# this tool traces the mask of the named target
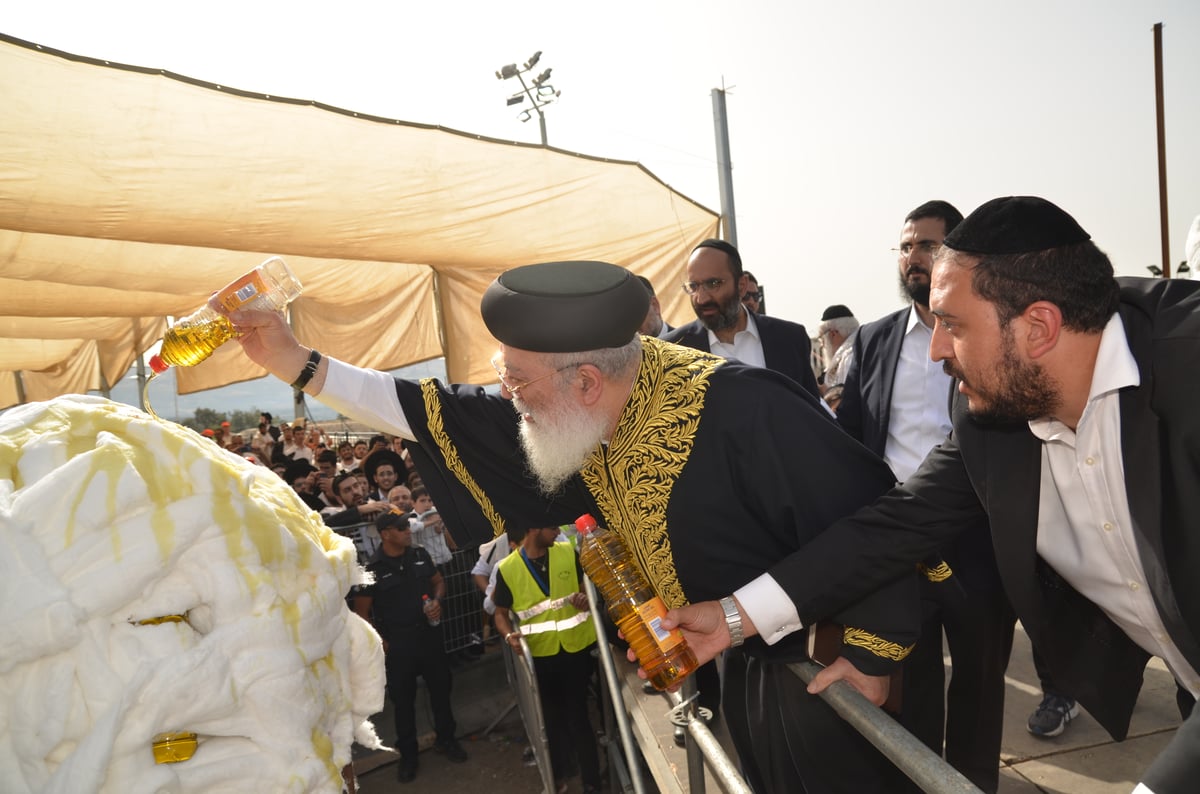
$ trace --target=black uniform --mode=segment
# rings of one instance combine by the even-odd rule
[[[396,749],[405,758],[415,757],[418,751],[415,722],[416,677],[424,677],[431,702],[438,743],[454,741],[456,726],[451,709],[450,695],[452,679],[448,661],[445,653],[441,626],[430,626],[423,610],[423,595],[433,597],[434,589],[431,579],[438,571],[428,553],[422,547],[412,546],[402,556],[390,557],[380,548],[366,566],[375,577],[375,583],[363,588],[360,595],[372,598],[373,624],[387,644],[386,663],[387,690],[395,711]]]

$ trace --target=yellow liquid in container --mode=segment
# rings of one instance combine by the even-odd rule
[[[193,366],[208,358],[216,348],[236,336],[232,325],[224,316],[214,312],[197,312],[208,316],[202,318],[193,316],[180,321],[165,332],[159,357],[168,366]]]
[[[179,763],[190,759],[197,748],[197,733],[186,732],[177,732],[161,733],[154,736],[152,740],[152,747],[156,764]]]
[[[633,650],[651,683],[660,691],[676,685],[697,668],[697,661],[679,630],[665,631],[660,624],[667,611],[664,602],[654,593],[619,536],[596,526],[594,518],[585,516],[575,523],[581,535],[580,560],[585,572],[605,599],[609,615]]]

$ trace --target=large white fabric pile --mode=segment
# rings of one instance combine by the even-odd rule
[[[350,761],[350,744],[380,745],[368,717],[382,708],[384,678],[381,645],[372,628],[347,609],[343,595],[364,576],[350,542],[329,531],[277,476],[221,449],[186,429],[101,398],[70,396],[11,409],[0,416],[0,791],[16,792],[340,792],[342,767]],[[200,745],[189,761],[156,765],[152,737],[167,732],[195,732]],[[142,623],[176,615],[175,622]]]

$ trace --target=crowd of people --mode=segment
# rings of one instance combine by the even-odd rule
[[[494,362],[501,390],[408,381],[346,364],[299,344],[276,314],[243,311],[232,317],[249,358],[338,411],[389,433],[366,445],[310,446],[303,427],[245,455],[292,451],[281,472],[332,526],[374,521],[383,543],[371,561],[377,582],[357,600],[388,643],[389,669],[426,670],[430,662],[392,663],[390,657],[436,629],[447,551],[482,544],[474,577],[506,643],[535,645],[539,683],[550,690],[581,675],[574,661],[595,639],[580,629],[579,564],[551,530],[591,512],[621,536],[704,664],[696,680],[706,711],[726,720],[742,774],[756,792],[898,791],[907,785],[897,770],[814,694],[833,680],[845,679],[879,705],[888,702],[893,680],[904,681],[896,719],[984,791],[997,790],[1005,673],[1018,618],[1031,639],[1045,697],[1027,725],[1035,736],[1057,736],[1083,706],[1117,739],[1124,738],[1146,661],[1158,655],[1177,678],[1183,727],[1142,778],[1138,792],[1186,792],[1200,769],[1200,719],[1189,714],[1200,687],[1200,599],[1187,572],[1196,555],[1188,521],[1199,476],[1186,377],[1199,338],[1200,283],[1115,278],[1111,263],[1071,215],[1042,198],[1006,197],[986,203],[965,218],[947,201],[927,201],[904,216],[895,252],[904,307],[861,325],[844,303],[825,310],[814,342],[802,325],[766,315],[763,286],[746,271],[737,248],[722,240],[704,240],[688,254],[684,286],[697,320],[674,329],[664,322],[653,284],[618,266],[594,262],[547,263],[506,270],[485,293],[480,311],[499,348]],[[786,666],[808,656],[807,631],[829,624],[841,635],[840,654],[808,688]],[[564,730],[552,752],[558,778],[572,753],[590,789],[600,773],[574,731]],[[438,747],[456,758],[453,716],[438,711]],[[415,755],[403,751],[400,780],[416,775]],[[384,602],[399,604],[395,619],[380,615]],[[428,481],[408,481],[415,466]]]

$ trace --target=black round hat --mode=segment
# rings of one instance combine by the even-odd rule
[[[377,485],[375,478],[375,472],[381,464],[392,464],[399,481],[406,473],[406,466],[402,457],[391,448],[381,448],[375,450],[367,455],[362,464],[363,471],[372,485]]]
[[[486,290],[481,301],[481,315],[491,334],[503,344],[532,352],[565,353],[620,347],[630,342],[639,329],[649,307],[649,295],[639,280],[625,268],[598,261],[570,261],[536,264],[514,268],[500,275]]]
[[[1047,200],[1032,196],[1010,196],[990,200],[976,209],[946,236],[943,244],[953,250],[984,255],[1029,253],[1087,241],[1090,237],[1068,213]]]

